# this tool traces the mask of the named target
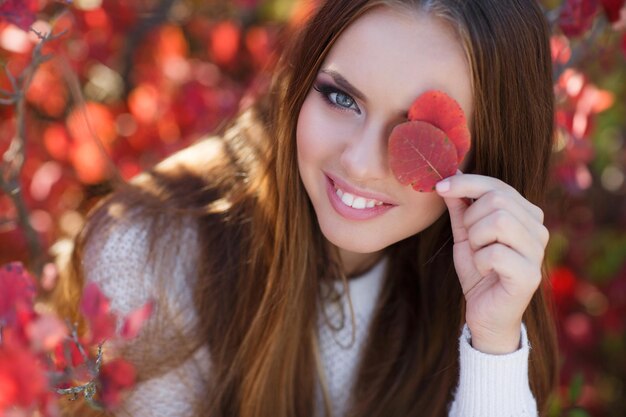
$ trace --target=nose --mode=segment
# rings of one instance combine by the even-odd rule
[[[349,140],[342,153],[340,160],[342,166],[348,176],[352,179],[358,181],[363,181],[384,178],[388,171],[387,154],[387,139],[388,133],[386,128],[383,124],[377,125],[373,123],[365,126],[354,134]]]

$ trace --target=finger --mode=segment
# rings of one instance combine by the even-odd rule
[[[521,207],[541,223],[543,223],[543,211],[538,207],[531,203],[522,196],[511,186],[498,179],[486,176],[473,174],[463,174],[449,177],[437,183],[436,189],[440,196],[445,197],[469,198],[477,200],[491,191],[497,190],[498,192],[508,196]]]
[[[454,241],[454,243],[459,243],[467,240],[468,238],[467,231],[464,225],[463,217],[469,205],[461,198],[444,198],[444,201],[448,209]]]
[[[527,210],[526,208],[518,203],[518,199],[512,197],[509,193],[498,190],[493,190],[488,192],[474,202],[465,215],[464,220],[465,227],[469,227],[478,221],[491,213],[499,210],[503,210],[509,212],[521,223],[530,228],[542,225],[541,221]]]
[[[541,271],[541,266],[529,261],[514,250],[503,244],[494,244],[481,249],[475,253],[474,260],[475,265],[481,276],[485,276],[491,272],[495,272],[500,278],[502,284],[507,290],[511,296],[523,294],[532,294],[538,287],[541,281],[542,276]]]
[[[526,258],[534,262],[539,263],[543,260],[545,250],[545,246],[541,235],[540,229],[535,230],[531,230],[521,223],[514,215],[507,211],[503,210],[496,210],[478,221],[466,229],[468,234],[468,239],[472,250],[477,251],[484,247],[496,243],[500,243],[506,245]]]

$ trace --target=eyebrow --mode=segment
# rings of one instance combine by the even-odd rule
[[[348,93],[363,101],[366,101],[365,95],[357,88],[353,85],[342,75],[338,72],[334,70],[330,69],[322,69],[320,72],[328,75],[333,78],[334,82],[342,88]]]
[[[367,101],[365,94],[349,82],[345,77],[335,70],[329,69],[321,69],[320,72],[328,75],[333,78],[334,82],[351,95],[363,101]],[[398,110],[397,115],[401,118],[406,119],[408,116],[408,110]]]

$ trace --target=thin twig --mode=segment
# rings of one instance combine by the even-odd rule
[[[4,71],[13,91],[0,90],[0,94],[5,96],[0,99],[0,105],[10,105],[15,107],[16,132],[3,156],[0,162],[0,189],[10,197],[15,207],[19,224],[24,231],[30,256],[30,263],[35,276],[40,277],[45,263],[43,246],[37,233],[32,226],[28,209],[26,206],[20,183],[20,177],[26,156],[26,92],[35,74],[41,65],[52,57],[41,52],[46,44],[59,38],[64,35],[66,31],[54,35],[50,33],[44,34],[31,28],[31,31],[39,37],[40,41],[33,49],[29,65],[16,78],[5,65]]]
[[[76,400],[82,391],[85,400],[94,408],[101,409],[101,406],[93,399],[97,391],[99,371],[99,367],[102,361],[103,354],[102,349],[102,343],[98,347],[96,366],[98,370],[97,374],[92,376],[91,380],[84,384],[79,386],[55,390],[57,393],[63,395],[71,395],[70,400]],[[87,360],[90,366],[91,361]]]
[[[171,9],[178,0],[160,0],[155,8],[134,26],[133,30],[125,36],[126,42],[122,51],[120,60],[122,64],[122,68],[120,72],[122,78],[125,82],[124,95],[127,96],[132,89],[132,82],[131,71],[133,67],[133,58],[137,49],[147,34],[154,28],[160,25],[166,20]]]
[[[71,68],[67,60],[63,58],[55,59],[55,63],[63,76],[67,85],[76,108],[78,109],[82,117],[94,143],[95,143],[101,153],[105,158],[108,172],[112,175],[114,181],[118,183],[122,182],[123,180],[115,164],[110,157],[101,139],[94,128],[88,113],[84,97],[81,90],[80,80],[76,74]]]
[[[97,392],[98,383],[98,379],[103,358],[103,342],[98,345],[97,355],[95,362],[90,359],[81,343],[80,342],[78,336],[77,325],[73,324],[66,320],[67,325],[71,332],[70,337],[71,342],[75,344],[80,353],[84,363],[91,375],[91,379],[86,383],[78,386],[60,389],[55,390],[58,394],[70,396],[70,400],[74,400],[78,399],[78,395],[82,393],[84,398],[92,408],[102,409],[100,405],[95,401],[94,397]],[[66,355],[71,358],[71,354]]]

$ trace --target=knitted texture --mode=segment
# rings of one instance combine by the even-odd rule
[[[460,351],[460,378],[454,402],[451,407],[449,417],[480,417],[484,416],[529,417],[537,415],[536,402],[529,387],[528,372],[529,343],[525,326],[522,324],[520,349],[509,354],[501,355],[489,355],[472,348],[471,343],[471,335],[468,327],[464,326],[460,339],[459,347]]]
[[[87,242],[83,264],[86,280],[97,282],[103,291],[111,300],[111,310],[125,315],[152,299],[158,299],[162,303],[156,303],[153,315],[146,324],[147,330],[159,332],[160,340],[167,341],[186,332],[192,332],[197,318],[189,313],[192,302],[191,288],[185,278],[195,277],[195,259],[192,251],[177,247],[177,241],[183,241],[192,246],[196,239],[195,229],[190,226],[184,227],[181,235],[177,240],[165,232],[159,242],[168,246],[153,248],[159,256],[148,257],[148,232],[144,224],[121,220],[103,236],[99,234]],[[137,385],[116,415],[142,417],[191,416],[193,412],[190,405],[207,391],[210,362],[209,352],[207,347],[199,349],[175,368],[161,372]],[[175,355],[177,347],[165,344],[156,345],[145,341],[145,331],[138,336],[123,354],[141,369],[153,370],[158,367],[165,355]],[[123,346],[104,344],[108,351],[117,351]],[[159,266],[167,270],[166,265],[172,267],[164,277],[159,270]],[[155,318],[166,321],[165,325],[157,325]]]
[[[151,299],[161,299],[166,296],[164,305],[157,304],[153,316],[147,323],[147,328],[161,333],[163,341],[193,331],[197,318],[192,308],[193,279],[196,275],[195,265],[196,229],[192,223],[183,225],[183,233],[176,237],[164,230],[149,255],[146,226],[140,222],[119,220],[106,234],[99,233],[87,242],[83,264],[86,280],[99,283],[104,293],[111,298],[111,308],[122,314],[126,314]],[[525,328],[522,329],[521,349],[511,354],[498,356],[484,354],[471,347],[469,331],[465,326],[459,341],[461,373],[454,400],[450,408],[449,417],[529,417],[537,415],[535,401],[529,388],[528,375],[528,358],[529,348]],[[334,417],[343,417],[348,406],[355,373],[384,275],[388,259],[384,259],[364,274],[349,281],[349,291],[355,314],[354,340],[348,297],[344,296],[339,304],[322,305],[318,318],[318,333],[320,352]],[[185,417],[194,415],[190,404],[207,393],[210,370],[210,355],[208,347],[202,347],[172,369],[158,372],[139,383],[127,398],[122,409],[115,415],[145,417]],[[147,344],[140,335],[125,352],[126,357],[143,368],[150,368],[160,363],[160,356],[176,354],[177,346]],[[318,416],[322,409],[322,394],[319,385],[316,393]],[[166,324],[156,325],[163,320]],[[121,348],[113,345],[112,350]],[[342,291],[338,281],[338,290]]]
[[[320,310],[318,320],[318,337],[327,386],[334,416],[341,416],[345,414],[354,380],[354,376],[366,338],[376,299],[380,291],[384,272],[387,264],[387,259],[383,258],[380,262],[361,276],[352,278],[349,282],[349,292],[354,312],[354,341],[353,337],[353,326],[348,299],[344,294],[339,305],[326,304]],[[321,415],[322,405],[321,391],[317,391],[318,415]],[[341,293],[343,289],[342,282],[335,282],[336,290]]]

